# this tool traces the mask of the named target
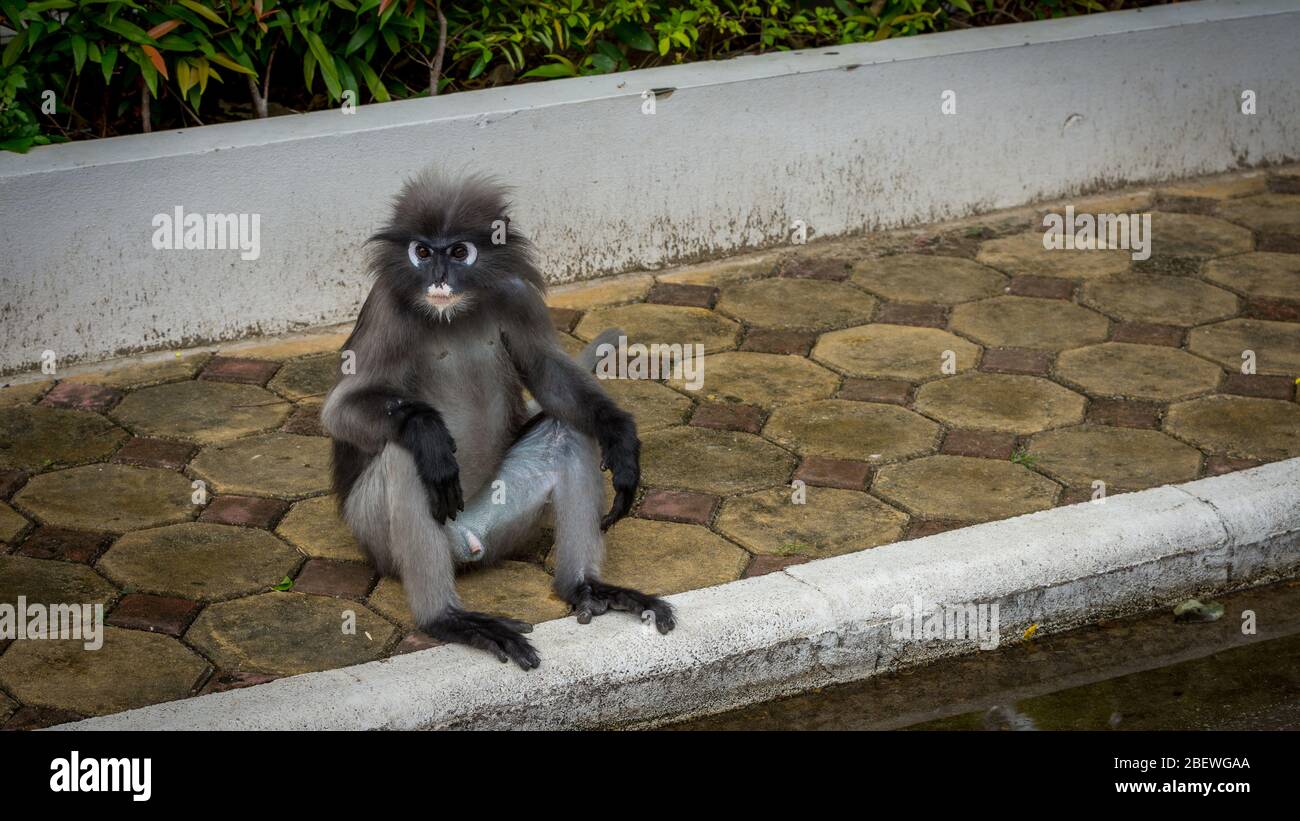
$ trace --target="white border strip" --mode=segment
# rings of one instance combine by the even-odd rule
[[[1169,603],[1192,594],[1221,592],[1300,573],[1300,457],[1224,476],[1111,497],[1101,504],[1083,503],[812,562],[763,576],[671,597],[681,616],[675,632],[661,637],[622,614],[609,614],[583,626],[567,618],[540,624],[532,635],[544,663],[529,674],[463,647],[447,646],[347,668],[292,677],[259,686],[163,704],[61,726],[57,729],[165,730],[414,729],[562,729],[648,726],[722,711],[827,684],[849,681],[959,652],[953,643],[899,644],[891,639],[891,608],[918,595],[930,603],[998,603],[1003,640],[1015,641],[1031,623],[1048,633]]]

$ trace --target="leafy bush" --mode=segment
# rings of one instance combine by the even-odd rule
[[[33,145],[329,107],[344,102],[380,101],[487,87],[519,81],[598,74],[669,63],[724,58],[741,54],[869,41],[946,29],[1091,12],[1169,0],[1113,0],[1105,7],[1097,0],[837,0],[510,0],[463,6],[439,0],[173,0],[0,0],[0,25],[14,32],[0,51],[0,148],[22,151]]]

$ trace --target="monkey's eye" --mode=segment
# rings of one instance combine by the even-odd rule
[[[471,265],[477,260],[477,249],[473,243],[465,242],[456,242],[448,248],[448,254],[451,259],[466,265]]]
[[[417,267],[424,261],[428,260],[433,255],[433,251],[426,245],[417,241],[412,241],[408,248],[408,256],[412,264]]]

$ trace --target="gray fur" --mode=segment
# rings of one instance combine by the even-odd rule
[[[652,610],[672,628],[671,608],[654,597],[602,584],[597,577],[604,549],[602,529],[627,512],[639,477],[639,444],[632,419],[608,398],[590,372],[599,341],[616,341],[620,332],[605,333],[574,363],[560,348],[542,297],[544,286],[527,240],[510,228],[505,245],[492,244],[493,222],[508,219],[505,190],[480,176],[457,181],[429,171],[408,183],[397,198],[391,223],[372,239],[371,265],[377,279],[344,350],[355,355],[355,374],[341,375],[322,407],[322,423],[335,442],[335,478],[343,517],[381,572],[401,577],[416,622],[431,634],[483,648],[528,668],[537,664],[536,652],[518,633],[528,625],[460,611],[454,585],[455,564],[497,561],[529,542],[548,503],[553,511],[557,538],[555,590],[578,608],[580,621],[606,609]],[[602,523],[602,462],[611,469],[617,493],[613,507]],[[453,252],[468,243],[478,249],[476,262],[462,262]],[[504,504],[493,504],[493,479],[503,482]],[[518,437],[536,408],[547,415]],[[450,307],[433,300],[446,293],[456,295]],[[523,388],[532,392],[536,406],[525,406]],[[459,516],[453,501],[467,499]]]

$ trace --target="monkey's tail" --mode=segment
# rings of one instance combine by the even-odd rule
[[[601,333],[594,339],[577,355],[576,362],[588,372],[594,372],[600,358],[598,351],[602,345],[610,345],[617,350],[620,338],[624,338],[626,334],[621,328],[610,328]]]

